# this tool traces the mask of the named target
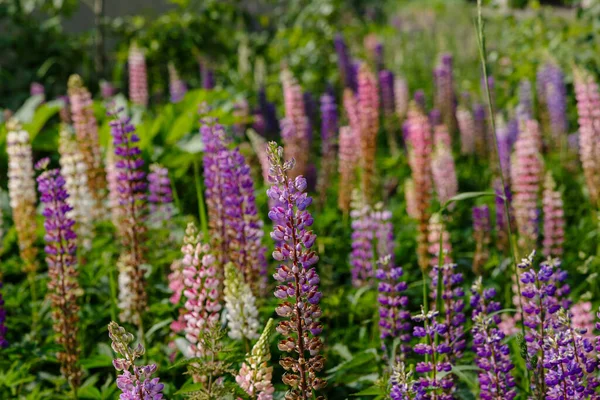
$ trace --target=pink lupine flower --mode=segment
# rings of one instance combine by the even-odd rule
[[[172,304],[176,305],[179,304],[181,298],[185,287],[184,282],[183,267],[181,259],[175,259],[171,264],[170,269],[171,271],[168,276],[168,287],[173,293],[169,300]]]
[[[590,74],[585,74],[580,71],[576,71],[575,76],[575,92],[577,103],[579,130],[579,140],[580,158],[582,163],[588,191],[592,204],[596,204],[600,199],[600,116],[598,111],[600,108],[600,96],[598,85],[594,79]]]
[[[538,211],[537,204],[543,168],[542,159],[540,154],[541,146],[541,138],[538,123],[532,119],[522,124],[522,130],[516,143],[513,156],[511,172],[511,179],[516,223],[520,238],[520,243],[523,248],[534,248],[538,237]]]
[[[397,116],[401,121],[405,118],[408,111],[409,104],[410,100],[410,95],[408,85],[405,79],[401,77],[396,77],[394,80],[394,89],[395,111]]]
[[[283,70],[281,74],[281,80],[283,88],[283,92],[285,111],[285,118],[286,122],[282,124],[282,137],[286,154],[286,158],[295,158],[297,167],[294,173],[300,175],[305,175],[310,151],[309,150],[310,143],[309,139],[310,133],[310,127],[309,120],[306,113],[303,97],[302,88],[297,82],[289,70]],[[284,138],[284,130],[286,130],[286,135]]]
[[[556,191],[556,184],[550,172],[548,172],[544,181],[543,202],[543,211],[544,215],[543,220],[544,231],[543,248],[543,254],[546,256],[561,256],[563,252],[564,234],[565,219],[564,216],[563,203],[560,192]]]
[[[136,43],[133,43],[129,49],[128,61],[129,73],[129,96],[131,101],[135,104],[147,107],[149,97],[145,55],[142,49],[138,47]]]
[[[457,110],[457,120],[460,133],[461,147],[461,154],[473,154],[475,151],[475,131],[474,120],[470,110],[460,105]]]
[[[375,77],[364,63],[360,68],[358,74],[358,111],[360,127],[360,151],[362,174],[362,189],[368,202],[370,201],[374,190],[373,180],[375,176],[375,158],[377,135],[379,128],[379,99],[377,81]]]
[[[430,257],[429,263],[432,266],[439,266],[440,243],[440,235],[442,235],[442,244],[443,264],[450,264],[453,262],[451,257],[452,247],[450,240],[450,235],[441,222],[438,214],[434,214],[430,219],[428,229],[428,241],[429,245],[428,249]]]
[[[447,131],[442,124],[435,127],[435,149],[432,156],[431,163],[432,176],[435,189],[439,202],[443,204],[458,193],[458,182],[456,174],[454,158],[452,154],[451,148],[448,143]]]
[[[272,374],[273,368],[268,365],[271,357],[269,346],[269,342],[275,327],[274,320],[269,319],[262,334],[245,361],[242,365],[238,374],[235,378],[238,384],[252,399],[263,400],[273,400],[274,388],[272,382]]]
[[[405,181],[404,188],[407,213],[411,218],[416,219],[419,217],[419,210],[416,195],[416,190],[414,181],[410,178]]]
[[[355,178],[355,172],[358,161],[358,156],[356,147],[358,139],[356,133],[348,126],[340,127],[339,138],[339,169],[340,179],[338,196],[338,206],[343,212],[347,213],[350,207],[351,193]]]
[[[585,330],[584,336],[591,338],[595,336],[594,331],[595,323],[594,314],[592,311],[592,306],[591,302],[587,301],[583,301],[575,304],[571,306],[570,311],[571,322],[573,327],[579,330]]]

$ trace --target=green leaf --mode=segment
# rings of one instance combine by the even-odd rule
[[[184,385],[184,386],[176,392],[174,394],[178,395],[179,394],[183,394],[196,392],[200,390],[205,386],[201,383],[197,383],[189,382],[185,384]]]
[[[451,203],[475,198],[484,197],[496,196],[496,193],[487,191],[488,192],[468,192],[460,193],[446,201],[442,207],[442,210],[446,209]]]
[[[103,400],[103,398],[102,394],[99,389],[98,389],[92,385],[88,385],[90,386],[81,387],[77,392],[79,398],[86,399],[94,399]]]
[[[370,387],[365,389],[357,393],[351,395],[352,397],[361,396],[381,396],[386,394],[382,387],[376,386],[372,386]]]
[[[357,354],[350,360],[346,362],[342,363],[326,372],[329,374],[341,371],[346,371],[373,361],[375,361],[376,357],[376,349],[369,349]]]
[[[95,368],[112,366],[113,358],[109,356],[103,355],[95,355],[81,360],[81,365],[85,368]]]
[[[21,107],[14,115],[14,118],[18,120],[22,123],[27,123],[31,122],[34,116],[36,110],[40,105],[43,101],[44,97],[43,95],[36,95],[28,98]]]
[[[60,100],[57,100],[43,104],[37,108],[30,123],[24,124],[24,129],[28,131],[30,135],[32,142],[41,130],[49,119],[59,112],[62,107],[64,106],[64,102]]]
[[[165,141],[167,145],[173,145],[176,143],[187,134],[191,132],[193,128],[197,117],[196,113],[189,109],[181,114],[175,121],[168,134]]]

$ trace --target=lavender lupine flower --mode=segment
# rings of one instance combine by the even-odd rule
[[[128,58],[129,78],[129,98],[134,104],[147,107],[149,97],[145,55],[143,50],[138,47],[136,43],[130,45]]]
[[[339,33],[334,36],[334,43],[335,49],[337,56],[338,67],[341,79],[344,85],[344,87],[352,89],[355,93],[357,87],[356,83],[353,79],[355,76],[352,70],[352,65],[349,54],[348,48],[342,35]]]
[[[403,120],[406,116],[408,110],[410,99],[410,95],[408,85],[405,79],[401,77],[396,77],[394,80],[394,89],[395,111],[397,116],[399,120]]]
[[[274,320],[269,319],[259,339],[245,361],[242,365],[238,374],[236,377],[236,381],[241,388],[253,399],[260,400],[273,400],[274,388],[272,382],[272,377],[273,367],[269,366],[269,362],[271,358],[269,347],[270,340],[275,327]]]
[[[557,65],[551,63],[547,63],[538,69],[537,82],[538,98],[540,102],[546,109],[549,126],[555,144],[562,140],[568,129],[567,123],[566,104],[567,93],[563,73]]]
[[[488,142],[487,123],[487,119],[486,112],[485,108],[483,104],[474,104],[473,107],[473,116],[474,138],[474,145],[476,153],[482,158],[486,157],[489,144]]]
[[[206,63],[201,63],[200,66],[202,84],[202,88],[207,90],[211,90],[215,88],[216,82],[215,84],[214,70]]]
[[[518,121],[525,121],[529,120],[533,118],[533,92],[531,82],[525,79],[520,81],[518,95],[519,102],[517,106],[516,112],[516,116]]]
[[[571,322],[566,310],[562,309],[557,312],[556,324],[549,329],[544,341],[544,355],[543,364],[546,388],[545,398],[550,400],[567,399],[588,399],[597,397],[596,390],[600,383],[595,375],[597,366],[593,342],[572,327]]]
[[[6,149],[8,156],[8,187],[10,202],[18,240],[20,256],[24,263],[24,271],[28,273],[34,273],[38,266],[36,261],[37,249],[34,244],[36,239],[36,222],[34,216],[36,212],[36,194],[33,165],[32,150],[28,132],[22,129],[19,123],[12,118],[6,125],[7,130]]]
[[[474,121],[473,117],[470,110],[462,106],[458,106],[456,116],[460,134],[461,148],[461,154],[473,154],[475,151],[475,146],[476,142],[475,135],[476,135]]]
[[[476,206],[472,208],[473,228],[473,235],[475,239],[476,245],[475,253],[473,257],[473,270],[475,274],[480,275],[482,271],[481,270],[483,266],[487,261],[489,257],[489,251],[488,247],[491,241],[490,236],[491,227],[489,207],[486,204],[481,206]]]
[[[224,293],[225,307],[227,311],[227,316],[229,332],[229,338],[240,340],[252,340],[258,338],[258,329],[259,325],[258,316],[258,310],[256,307],[256,299],[248,283],[244,282],[244,278],[242,272],[232,263],[228,263],[225,267]]]
[[[131,123],[129,118],[118,116],[118,111],[110,122],[115,158],[115,166],[117,173],[120,212],[122,232],[121,240],[130,260],[126,264],[130,267],[120,271],[120,280],[129,280],[132,310],[123,310],[122,317],[136,324],[141,324],[141,317],[146,308],[147,301],[144,264],[145,260],[144,249],[146,228],[145,221],[147,214],[146,174],[142,169],[144,162],[141,156],[141,151],[137,145],[140,139],[135,132],[135,128]]]
[[[30,85],[30,94],[31,96],[35,96],[39,95],[44,96],[45,92],[45,88],[44,87],[41,83],[37,82],[32,82]]]
[[[100,203],[103,199],[106,186],[105,172],[102,166],[101,151],[98,134],[98,124],[93,109],[93,104],[90,92],[83,84],[82,78],[78,75],[73,75],[69,78],[68,89],[72,118],[80,153],[81,153],[87,166],[88,183],[91,192],[98,203],[96,208],[98,216],[102,214]]]
[[[62,124],[60,129],[59,146],[61,173],[66,182],[66,189],[69,194],[67,202],[73,209],[67,216],[77,222],[75,228],[80,244],[84,249],[88,250],[92,247],[93,225],[93,215],[96,202],[91,193],[88,185],[87,166],[82,155],[79,150],[72,130],[67,124]]]
[[[77,248],[76,241],[77,237],[73,229],[75,222],[66,215],[73,209],[66,201],[69,196],[65,189],[65,181],[58,169],[45,170],[37,179],[40,200],[44,206],[43,215],[45,219],[44,225],[46,233],[44,237],[46,245],[45,250],[49,276],[48,289],[52,307],[53,328],[57,336],[56,341],[62,348],[57,354],[62,373],[74,390],[79,386],[82,373],[78,365],[79,352],[78,331],[79,312],[78,299],[81,294],[81,289],[77,280],[77,259],[76,254]],[[37,168],[46,169],[49,159],[44,159],[36,164]]]
[[[101,95],[104,100],[108,100],[112,98],[116,93],[117,92],[115,88],[111,82],[105,80],[101,80],[100,83],[100,89]]]
[[[352,267],[352,282],[355,287],[367,285],[372,281],[374,272],[374,238],[375,232],[371,207],[366,204],[363,200],[358,198],[358,191],[353,192],[352,210],[350,214],[352,221],[351,223],[352,233],[351,237],[352,241],[352,250],[350,256],[350,263]]]
[[[182,249],[183,257],[182,262],[183,266],[184,286],[183,293],[186,299],[184,306],[183,317],[186,324],[185,329],[186,338],[190,343],[190,356],[199,358],[205,354],[199,339],[201,331],[217,323],[222,306],[220,302],[220,280],[217,273],[217,267],[215,258],[210,252],[210,245],[201,242],[201,236],[195,226],[191,223],[187,226]]]
[[[120,396],[120,400],[159,400],[163,399],[163,394],[164,384],[160,383],[159,377],[152,378],[158,369],[156,364],[152,364],[143,366],[136,366],[134,361],[146,353],[144,347],[139,343],[134,349],[130,345],[135,337],[113,321],[108,324],[109,336],[112,342],[111,347],[121,358],[117,358],[113,360],[113,365],[117,371],[122,372],[117,378],[117,387],[123,392]]]
[[[501,318],[496,312],[502,308],[500,303],[493,300],[496,295],[495,289],[484,289],[480,276],[472,287],[471,307],[473,308],[472,318],[474,325],[472,332],[473,336],[473,350],[475,354],[475,363],[481,370],[478,375],[480,391],[479,397],[484,400],[503,399],[511,400],[516,397],[515,380],[510,371],[515,367],[510,360],[510,350],[507,344],[503,343],[506,334],[498,328]]]
[[[441,273],[439,266],[434,266],[431,272],[433,293],[437,293],[438,278],[441,274],[442,279],[442,301],[444,310],[442,316],[447,330],[443,338],[449,349],[447,356],[448,360],[453,363],[457,359],[462,358],[464,350],[466,346],[466,340],[464,332],[464,326],[466,319],[464,312],[465,303],[463,299],[464,295],[464,290],[460,286],[463,282],[463,274],[456,272],[457,264],[445,264],[441,266]]]
[[[351,200],[351,193],[355,178],[356,167],[358,162],[357,143],[358,142],[357,133],[348,126],[340,127],[339,140],[339,170],[340,178],[338,194],[338,207],[345,213],[349,212]]]
[[[402,268],[393,264],[393,255],[390,254],[379,259],[375,275],[378,282],[379,323],[380,335],[383,351],[386,352],[389,347],[390,342],[396,338],[400,339],[400,345],[398,349],[397,357],[403,360],[410,351],[411,331],[412,326],[410,313],[407,311],[408,305],[408,297],[402,294],[407,288],[407,283],[402,280],[403,272]]]
[[[335,146],[338,129],[338,123],[337,108],[334,97],[326,94],[321,97],[321,155],[322,153],[320,173],[318,180],[318,185],[317,192],[321,193],[320,203],[323,204],[327,193],[327,188],[334,173],[335,169],[336,155]]]
[[[147,177],[148,181],[148,188],[149,192],[148,196],[148,200],[150,208],[150,219],[152,223],[159,226],[170,220],[174,212],[172,191],[170,177],[169,179],[168,169],[158,164],[152,164],[150,167],[150,172]]]
[[[416,364],[415,372],[422,375],[414,384],[413,389],[415,393],[414,399],[426,399],[435,398],[441,400],[449,400],[453,399],[452,392],[454,388],[453,375],[449,373],[452,368],[452,364],[448,360],[449,354],[452,350],[445,340],[435,341],[436,335],[444,338],[448,336],[448,326],[444,323],[437,322],[438,311],[433,310],[426,313],[422,307],[420,314],[413,316],[413,321],[424,324],[424,326],[414,326],[413,336],[423,341],[412,348],[416,354],[427,357],[428,361],[421,361]]]
[[[556,190],[556,184],[550,172],[548,172],[545,177],[543,196],[543,210],[544,214],[543,221],[544,229],[543,252],[544,256],[561,256],[563,252],[565,219],[562,198],[560,192]]]
[[[600,123],[600,119],[597,114],[597,111],[600,107],[600,96],[598,85],[592,76],[576,70],[575,73],[575,93],[577,101],[578,120],[579,128],[579,141],[580,157],[583,169],[587,187],[592,204],[596,205],[600,199],[600,130],[598,127]]]
[[[4,300],[2,296],[1,290],[3,286],[2,282],[0,280],[0,349],[7,348],[9,343],[6,338],[7,331],[6,320],[6,311],[4,307]]]
[[[278,243],[273,253],[273,258],[281,263],[273,277],[280,283],[275,292],[275,296],[280,299],[291,299],[280,304],[276,310],[278,315],[286,319],[278,324],[277,331],[286,337],[277,344],[281,351],[297,353],[298,358],[287,356],[281,359],[280,363],[287,372],[283,376],[283,382],[291,387],[287,395],[289,399],[307,399],[313,396],[313,391],[317,391],[326,385],[326,381],[315,375],[324,368],[324,357],[318,354],[323,345],[318,336],[322,330],[322,326],[317,319],[322,315],[318,304],[322,295],[318,290],[319,278],[313,265],[318,261],[318,255],[311,249],[317,236],[308,229],[313,223],[313,219],[307,209],[312,200],[305,192],[307,186],[305,178],[297,176],[294,180],[287,175],[294,166],[294,160],[283,162],[283,149],[271,141],[268,148],[269,158],[271,162],[270,181],[273,185],[266,193],[277,205],[270,210],[269,217],[275,224],[271,237]]]
[[[452,58],[452,54],[443,54],[438,65],[434,70],[435,92],[435,100],[434,98],[435,107],[440,110],[444,123],[452,133],[456,130],[457,123],[456,120],[456,97],[454,89]]]
[[[520,134],[515,146],[511,171],[511,187],[514,194],[513,203],[515,211],[515,218],[520,239],[520,245],[524,248],[530,248],[536,245],[538,234],[538,212],[537,203],[543,171],[542,159],[540,154],[541,148],[541,138],[538,123],[532,119],[523,123],[523,130]]]
[[[310,142],[307,135],[309,127],[309,120],[307,116],[303,98],[302,89],[289,70],[283,70],[281,74],[281,80],[283,88],[284,103],[285,109],[285,122],[281,123],[282,137],[286,154],[286,158],[295,158],[297,165],[297,169],[294,173],[301,175],[305,174],[306,172],[310,150],[309,151]]]
[[[185,95],[187,91],[187,87],[185,83],[181,78],[174,64],[172,62],[168,64],[169,82],[170,101],[173,103],[177,103],[181,101]]]

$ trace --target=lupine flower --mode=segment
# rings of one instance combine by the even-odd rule
[[[475,354],[475,363],[481,370],[478,375],[480,391],[479,397],[485,400],[502,399],[513,400],[516,396],[516,382],[510,371],[515,368],[510,359],[510,350],[507,344],[503,343],[506,334],[497,327],[500,322],[500,315],[496,313],[502,308],[500,303],[493,300],[496,295],[495,289],[484,289],[480,276],[472,287],[471,307],[473,308],[472,318],[474,325],[472,332],[473,336],[473,350]]]
[[[7,330],[6,323],[6,311],[4,307],[4,299],[0,290],[0,348],[1,349],[8,347],[9,343],[6,339]],[[3,286],[2,282],[0,280],[0,289],[1,290]]]
[[[489,145],[488,140],[487,123],[486,125],[487,118],[485,109],[484,105],[480,104],[475,104],[473,107],[473,116],[474,138],[475,149],[478,155],[483,158],[486,157]]]
[[[522,79],[519,85],[518,97],[519,101],[516,111],[517,121],[526,121],[531,119],[534,117],[533,108],[533,94],[531,82],[526,79]]]
[[[361,126],[359,110],[359,106],[357,98],[351,90],[345,88],[343,96],[343,105],[349,125],[356,134],[360,135],[361,130]]]
[[[284,103],[285,109],[285,122],[281,122],[282,136],[286,153],[286,158],[295,158],[297,167],[295,173],[300,175],[306,173],[309,155],[309,149],[310,143],[308,139],[309,135],[309,121],[306,113],[301,86],[297,83],[290,71],[284,70],[281,74],[281,80],[283,88]]]
[[[575,76],[575,92],[577,103],[579,130],[579,139],[580,157],[589,194],[592,204],[597,204],[600,199],[600,131],[598,128],[600,121],[596,111],[600,106],[600,96],[597,83],[591,75],[576,71]]]
[[[108,326],[109,336],[112,342],[111,347],[121,358],[117,358],[113,360],[113,365],[117,371],[122,372],[117,378],[117,387],[123,392],[120,396],[120,400],[160,400],[164,398],[162,393],[164,386],[158,377],[152,378],[158,369],[156,364],[141,366],[135,365],[135,360],[144,355],[145,351],[144,347],[140,343],[134,348],[129,346],[134,341],[134,336],[126,331],[125,329],[114,322],[110,322]]]
[[[545,178],[543,196],[543,208],[544,216],[543,221],[544,227],[543,254],[546,256],[561,256],[563,252],[564,234],[565,219],[564,216],[563,203],[560,192],[556,190],[556,184],[550,172],[548,172]]]
[[[8,156],[8,190],[19,246],[20,256],[24,263],[24,271],[31,273],[37,271],[37,249],[34,244],[36,239],[36,221],[33,217],[36,213],[36,194],[31,146],[28,132],[22,129],[20,125],[15,119],[8,121],[6,127],[8,132],[6,149]]]
[[[334,173],[335,169],[335,157],[336,159],[335,148],[336,138],[338,130],[338,123],[337,108],[334,97],[326,94],[321,97],[321,154],[322,154],[320,170],[320,174],[318,178],[318,186],[317,190],[321,195],[320,203],[323,204],[327,192],[327,188]]]
[[[394,89],[395,111],[397,116],[401,121],[405,118],[408,111],[410,98],[409,90],[408,85],[405,79],[401,77],[396,77],[394,80]]]
[[[150,172],[147,177],[148,181],[148,188],[149,192],[148,196],[148,200],[150,208],[150,220],[156,225],[161,225],[170,220],[174,212],[173,205],[173,200],[171,184],[167,168],[164,167],[158,164],[152,164],[150,167]]]
[[[148,90],[148,84],[145,55],[143,49],[139,48],[136,43],[130,45],[128,58],[129,76],[129,98],[134,104],[146,107],[148,106],[148,101],[149,97]]]
[[[45,219],[44,225],[46,233],[44,237],[46,245],[45,250],[49,276],[48,289],[52,307],[53,328],[57,336],[56,340],[61,349],[57,354],[62,373],[74,390],[80,385],[81,371],[78,365],[79,352],[78,331],[79,312],[78,297],[82,294],[77,279],[77,248],[76,241],[77,237],[73,229],[75,221],[66,215],[73,209],[66,201],[69,196],[65,188],[65,181],[58,169],[45,170],[37,179],[40,200],[44,206],[43,215]],[[44,158],[35,167],[46,169],[49,160]]]
[[[184,283],[183,266],[181,259],[175,259],[171,264],[170,268],[170,272],[167,278],[169,283],[168,286],[173,293],[169,300],[172,304],[177,305],[180,301],[185,287]]]
[[[67,95],[62,95],[64,96],[60,96],[56,99],[62,101],[62,106],[60,110],[59,111],[59,117],[61,122],[66,124],[70,124],[72,123],[69,98]]]
[[[362,189],[367,200],[371,200],[374,188],[375,166],[375,158],[377,135],[379,128],[379,100],[377,82],[374,76],[364,63],[360,68],[358,75],[358,90],[357,94],[359,122],[360,126],[360,152],[362,172]]]
[[[219,301],[220,297],[220,281],[218,277],[215,257],[210,252],[210,246],[206,243],[202,243],[196,227],[191,222],[187,227],[182,249],[183,257],[182,261],[185,288],[183,292],[186,299],[184,315],[186,339],[190,342],[190,353],[192,357],[199,357],[204,355],[204,351],[199,340],[199,336],[202,330],[217,323],[222,306]]]
[[[60,129],[59,146],[61,173],[65,180],[66,184],[66,189],[69,195],[67,202],[72,209],[67,216],[77,222],[75,229],[81,246],[85,249],[89,250],[92,245],[93,227],[93,215],[96,202],[91,193],[88,185],[87,166],[84,160],[83,156],[80,152],[72,131],[68,125],[62,124]]]
[[[412,377],[412,371],[406,371],[406,368],[404,362],[399,362],[394,368],[390,380],[391,388],[390,392],[390,396],[391,400],[409,400],[413,398],[413,390],[415,383]]]
[[[367,285],[372,281],[374,274],[374,263],[376,259],[374,256],[374,251],[375,231],[371,207],[366,204],[363,199],[358,198],[358,191],[353,192],[352,210],[350,214],[352,219],[351,224],[352,233],[351,237],[352,241],[352,250],[350,256],[350,263],[352,267],[352,282],[355,287]]]
[[[452,262],[451,251],[452,253],[452,246],[450,240],[450,236],[448,232],[445,228],[438,213],[434,214],[430,219],[428,229],[428,241],[429,245],[428,249],[430,257],[429,262],[431,266],[435,266],[439,264],[440,244],[440,236],[441,234],[443,261],[444,264]]]
[[[473,271],[480,276],[481,272],[481,269],[487,261],[489,257],[490,231],[491,231],[490,214],[489,209],[487,205],[480,206],[476,206],[472,208],[473,228],[473,235],[475,239],[476,245],[475,253],[473,257]]]
[[[470,110],[462,106],[458,106],[456,116],[460,134],[461,146],[461,154],[473,154],[475,151],[475,142],[476,144],[475,135],[476,135],[475,130],[474,120]]]
[[[187,91],[187,87],[184,81],[180,77],[175,65],[172,62],[168,64],[169,82],[170,101],[173,103],[177,103],[181,101],[185,95]]]
[[[37,82],[32,82],[30,85],[30,94],[31,96],[35,96],[39,95],[44,96],[45,92],[45,88],[44,87],[41,83]]]
[[[549,329],[556,327],[553,323],[556,319],[556,313],[565,303],[563,298],[568,292],[568,287],[562,283],[566,278],[566,274],[560,270],[558,260],[551,260],[541,263],[538,270],[533,269],[533,259],[535,251],[517,265],[522,271],[520,275],[523,312],[525,320],[526,333],[524,338],[527,349],[527,367],[531,371],[532,379],[531,386],[535,395],[545,394],[546,382],[544,363],[546,362],[544,351]]]
[[[365,36],[363,42],[366,51],[370,58],[374,63],[378,71],[382,69],[383,63],[383,46],[379,38],[374,33],[370,33]]]
[[[523,129],[516,143],[512,161],[511,178],[515,216],[517,227],[520,237],[520,243],[523,248],[535,246],[538,236],[538,211],[537,204],[542,176],[542,160],[540,155],[541,145],[541,139],[538,125],[536,121],[531,120],[523,123]]]
[[[408,297],[402,294],[407,288],[407,283],[402,280],[403,272],[402,268],[393,264],[393,254],[389,254],[379,259],[377,263],[377,269],[375,275],[378,282],[379,323],[380,337],[382,344],[382,348],[385,353],[390,346],[390,342],[397,338],[401,340],[397,355],[398,358],[404,359],[410,351],[411,331],[412,326],[410,313],[407,311],[408,305]]]
[[[407,140],[409,147],[409,164],[411,168],[415,191],[415,202],[417,205],[419,226],[417,239],[418,247],[419,264],[422,269],[426,269],[428,265],[427,255],[428,251],[428,234],[429,212],[431,197],[432,180],[431,173],[431,128],[427,117],[413,105],[409,110],[406,124],[408,133]]]
[[[422,340],[422,342],[414,346],[413,351],[418,355],[425,356],[429,361],[421,361],[416,364],[415,372],[422,375],[414,384],[413,389],[415,393],[415,399],[422,399],[435,398],[441,400],[449,400],[453,399],[452,393],[454,388],[453,375],[449,373],[452,368],[452,364],[448,360],[451,349],[448,345],[445,340],[436,341],[434,337],[439,336],[443,338],[448,336],[448,326],[444,323],[438,323],[437,318],[439,312],[435,310],[425,313],[422,307],[421,313],[413,317],[413,321],[424,324],[424,326],[414,326],[413,336]]]
[[[447,53],[442,55],[438,64],[434,71],[435,90],[434,103],[436,108],[440,110],[444,123],[452,133],[455,131],[457,125],[456,118],[456,96],[454,90],[452,55]]]
[[[225,307],[227,311],[227,316],[229,332],[229,337],[240,340],[244,338],[252,340],[258,338],[258,329],[259,325],[258,316],[258,310],[256,307],[256,299],[249,285],[244,280],[242,272],[232,263],[228,263],[225,267],[224,293]]]
[[[268,156],[265,149],[267,144],[266,140],[262,136],[251,129],[249,129],[246,133],[249,139],[253,149],[260,164],[263,179],[265,183],[268,182],[268,175],[269,165]]]
[[[442,279],[442,294],[443,312],[442,317],[447,328],[447,330],[443,338],[450,350],[447,354],[449,361],[453,363],[457,359],[461,358],[466,345],[466,340],[464,332],[464,326],[466,319],[464,312],[464,290],[460,286],[463,282],[463,274],[456,272],[457,264],[445,264],[440,267],[435,265],[431,270],[432,284],[432,293],[437,294],[438,278],[440,275]]]
[[[264,132],[260,132],[257,128],[258,133],[263,133],[264,136],[272,135],[278,132],[279,126],[276,113],[275,105],[268,101],[264,87],[261,87],[258,93],[258,111],[261,117],[262,123],[264,126]]]
[[[334,36],[334,43],[335,49],[337,56],[338,67],[341,78],[345,88],[349,88],[355,92],[357,88],[357,83],[353,80],[354,74],[352,70],[352,64],[350,60],[349,52],[343,36],[339,33]]]
[[[338,195],[338,207],[345,213],[347,213],[350,207],[351,195],[352,188],[355,178],[355,171],[358,161],[358,155],[356,150],[357,136],[351,127],[345,126],[340,128],[339,139],[339,169],[340,179]]]
[[[571,306],[570,311],[570,315],[572,327],[582,333],[585,337],[592,338],[594,337],[594,315],[592,312],[592,306],[591,302],[587,301],[582,301]]]
[[[426,111],[426,98],[425,93],[423,89],[419,89],[414,92],[413,99],[414,102],[421,112],[425,113]],[[410,109],[410,104],[409,107]]]
[[[431,168],[434,186],[440,204],[444,204],[458,193],[458,182],[456,174],[454,159],[450,147],[442,143],[437,143],[431,159]],[[452,207],[453,203],[449,206]]]
[[[236,381],[241,388],[253,399],[260,400],[273,400],[274,388],[272,382],[272,376],[273,368],[268,365],[271,358],[269,344],[275,325],[273,319],[269,319],[259,339],[245,361],[242,365],[238,374],[236,377]]]
[[[567,132],[566,100],[567,94],[563,73],[557,65],[550,63],[546,63],[538,69],[537,78],[537,82],[538,98],[543,107],[545,107],[548,118],[549,127],[553,138],[556,144]]]
[[[207,63],[199,63],[200,70],[202,83],[202,88],[206,90],[210,90],[214,89],[215,85],[214,71],[213,70]]]
[[[404,186],[405,196],[406,208],[408,216],[414,219],[419,219],[419,209],[416,196],[416,190],[413,179],[409,178],[405,181]]]
[[[125,319],[137,324],[141,324],[141,317],[146,308],[147,302],[144,264],[145,260],[144,251],[146,229],[145,222],[147,214],[146,174],[142,169],[144,162],[141,156],[141,151],[137,145],[140,139],[135,132],[135,127],[131,124],[130,119],[113,114],[113,119],[110,123],[115,157],[115,166],[117,173],[119,199],[122,234],[121,238],[122,244],[130,258],[127,262],[123,263],[129,267],[120,271],[120,281],[128,281],[130,286],[129,294],[133,297],[130,305],[134,308],[130,310],[122,310],[125,316],[130,314],[130,318]]]
[[[77,75],[72,75],[69,79],[68,86],[69,97],[71,108],[72,118],[80,153],[81,153],[87,166],[88,183],[90,190],[96,201],[101,202],[104,195],[103,191],[106,187],[105,173],[102,166],[101,152],[98,135],[98,125],[94,114],[91,94],[83,84],[81,77]],[[97,211],[101,207],[96,207]],[[96,212],[101,214],[101,210]]]
[[[116,93],[116,89],[115,88],[110,81],[102,80],[100,82],[100,89],[101,95],[104,100],[108,100],[112,98]]]
[[[496,120],[496,134],[498,157],[500,162],[501,170],[500,172],[505,180],[510,180],[510,168],[511,146],[509,132],[504,120],[501,116],[498,116]]]
[[[278,315],[286,319],[278,324],[277,331],[286,337],[277,344],[281,351],[298,353],[298,359],[288,355],[279,361],[285,371],[282,381],[291,387],[287,397],[291,399],[305,399],[313,396],[313,391],[317,391],[326,385],[326,381],[315,375],[324,368],[324,357],[318,354],[323,345],[318,336],[322,331],[322,326],[318,320],[322,313],[318,304],[322,295],[318,290],[319,278],[314,266],[318,260],[318,255],[311,249],[317,236],[308,229],[313,223],[313,219],[307,209],[313,200],[304,192],[307,186],[306,181],[301,175],[292,180],[287,173],[294,167],[294,160],[283,162],[283,149],[271,141],[268,148],[269,158],[271,162],[270,181],[273,185],[267,192],[268,197],[278,204],[269,211],[269,218],[274,222],[275,226],[271,236],[277,243],[272,257],[281,263],[273,277],[280,283],[275,292],[275,296],[280,299],[291,299],[280,304],[276,309]]]
[[[496,215],[495,219],[497,235],[497,244],[500,249],[506,249],[509,244],[508,229],[508,218],[513,216],[511,212],[510,216],[506,214],[505,201],[507,201],[510,210],[512,207],[512,193],[508,184],[504,187],[500,178],[496,178],[493,182],[493,186],[495,194],[495,211]],[[513,221],[511,217],[511,224]]]

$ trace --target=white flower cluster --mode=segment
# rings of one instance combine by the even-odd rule
[[[258,311],[256,307],[256,299],[251,290],[250,286],[244,282],[242,271],[235,267],[233,263],[228,263],[225,267],[225,280],[224,297],[226,305],[229,336],[233,339],[239,339],[246,338],[251,340],[259,337],[258,330],[259,326],[258,317]]]

